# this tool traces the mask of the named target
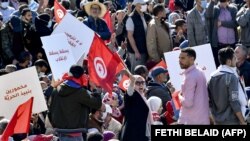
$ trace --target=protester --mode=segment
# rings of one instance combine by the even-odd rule
[[[250,5],[250,1],[248,0],[246,0],[246,5],[242,7],[238,13],[237,14],[237,21],[241,29],[240,40],[241,44],[248,48],[248,52],[250,53],[250,39],[249,32],[248,32],[250,28],[250,24],[249,26],[250,20],[250,9],[249,11]]]
[[[51,122],[54,128],[58,128],[57,132],[58,132],[60,140],[64,141],[68,141],[77,139],[79,140],[83,140],[82,136],[82,132],[87,132],[83,128],[87,128],[87,124],[89,112],[89,108],[99,109],[101,106],[101,99],[100,94],[96,93],[90,94],[79,84],[73,80],[66,80],[58,87],[53,90],[52,96],[51,111],[50,109],[51,115]],[[72,66],[69,71],[74,78],[77,79],[81,78],[83,74],[83,68],[79,66]],[[72,134],[71,136],[71,133],[79,133],[74,135]],[[71,132],[72,129],[77,129],[72,131]],[[64,130],[59,130],[61,129],[66,129]],[[65,116],[60,116],[63,115]]]
[[[229,4],[228,0],[219,0],[219,5],[215,5],[215,0],[212,0],[207,10],[206,14],[209,21],[212,24],[209,29],[210,38],[210,42],[213,50],[213,55],[215,56],[215,60],[216,66],[219,66],[219,61],[217,57],[218,53],[218,51],[222,48],[229,46],[235,49],[235,45],[238,41],[237,30],[237,22],[236,20],[237,8]]]
[[[234,50],[230,48],[224,48],[219,51],[218,57],[221,65],[220,66],[212,75],[211,78],[208,83],[210,106],[211,112],[214,118],[215,122],[215,124],[222,125],[236,125],[240,124],[242,125],[246,125],[245,119],[243,114],[241,110],[241,107],[247,105],[241,105],[241,98],[245,98],[239,95],[243,94],[244,96],[244,91],[241,87],[239,82],[240,82],[235,73],[236,73],[234,68],[236,67],[236,58],[234,55]]]
[[[117,139],[122,127],[121,123],[120,123],[112,117],[112,113],[113,113],[111,106],[107,104],[105,104],[106,108],[106,112],[104,114],[104,125],[103,123],[104,131],[105,129],[104,134],[105,132],[105,131],[111,131],[113,132],[114,136],[115,137],[112,137]]]
[[[153,70],[151,74],[153,78],[153,81],[148,84],[147,98],[149,98],[153,96],[159,97],[161,99],[162,103],[163,110],[162,113],[166,112],[166,106],[165,106],[168,101],[171,101],[171,93],[167,86],[164,84],[168,81],[168,77],[166,73],[168,73],[168,71],[162,68],[156,68],[158,69]]]
[[[239,71],[239,75],[243,80],[244,83],[246,87],[250,87],[250,63],[246,60],[247,58],[248,50],[245,46],[241,45],[237,45],[236,49],[235,50],[236,59],[237,59],[236,65]]]
[[[6,23],[8,23],[6,22],[10,19],[10,15],[16,10],[14,8],[9,6],[9,0],[2,0],[0,4],[0,11],[2,14],[3,18],[3,22]]]
[[[186,35],[187,37],[186,33],[187,29],[186,21],[182,19],[178,19],[180,20],[176,20],[175,23],[175,29],[172,34],[171,36],[172,36],[173,43],[173,47],[180,47],[180,46],[186,39]]]
[[[20,17],[23,10],[23,9],[28,8],[29,10],[29,5],[28,7],[27,3],[23,3],[23,5],[20,0],[19,5],[19,9],[13,12],[11,16],[11,17],[14,16]],[[38,13],[35,11],[31,10],[32,16],[32,23],[36,22],[35,21],[36,16],[37,18]]]
[[[41,59],[38,60],[34,63],[34,67],[35,65],[38,73],[38,76],[42,76],[46,74],[49,69],[49,65],[45,60]]]
[[[150,61],[152,61],[156,63],[160,62],[162,57],[164,57],[162,53],[171,51],[173,49],[173,45],[172,40],[170,35],[170,31],[169,26],[165,21],[166,16],[166,12],[164,6],[159,4],[158,4],[154,6],[153,11],[154,17],[150,22],[148,26],[146,39],[147,43],[147,49]]]
[[[207,23],[206,23],[207,21],[205,16],[207,4],[207,0],[196,0],[196,6],[190,11],[189,12],[187,16],[187,30],[189,45],[191,47],[201,45],[208,43],[208,38]]]
[[[182,50],[180,55],[179,58],[180,67],[186,70],[182,73],[185,77],[185,78],[181,88],[181,93],[179,94],[179,98],[182,105],[180,111],[180,116],[178,120],[179,125],[180,124],[186,124],[190,125],[197,124],[208,125],[210,124],[209,119],[209,103],[207,87],[206,82],[206,78],[202,70],[196,67],[194,63],[194,62],[196,58],[196,53],[193,49],[189,48],[187,48]]]
[[[111,34],[106,23],[106,22],[101,19],[105,14],[107,10],[106,9],[105,5],[96,1],[95,1],[87,3],[85,6],[84,5],[86,13],[89,15],[87,19],[84,22],[85,26],[86,25],[93,30],[98,34],[99,34],[102,39],[105,40],[109,40],[111,36]]]
[[[160,98],[153,96],[151,97],[147,100],[147,102],[148,104],[152,113],[153,121],[153,123],[151,124],[156,125],[163,125],[163,123],[161,121],[160,114],[162,113],[161,109],[162,111],[162,100]]]
[[[146,0],[134,0],[133,3],[133,4],[135,7],[132,13],[130,14],[128,20],[127,18],[126,26],[128,42],[128,46],[127,46],[130,64],[131,64],[131,68],[130,69],[133,74],[134,72],[134,68],[138,65],[146,65],[147,57],[148,56],[147,51],[146,39],[147,23],[151,20],[151,16],[145,13],[147,9]]]
[[[125,117],[124,126],[122,127],[120,140],[123,141],[148,141],[150,136],[150,126],[152,122],[152,119],[150,110],[148,105],[147,104],[145,96],[145,81],[143,77],[136,75],[135,76],[131,75],[130,76],[130,84],[128,88],[127,92],[124,97],[125,107]]]
[[[89,117],[88,126],[88,131],[90,132],[95,131],[99,131],[97,132],[103,133],[104,129],[103,128],[104,119],[106,118],[104,114],[106,112],[106,108],[105,104],[102,104],[101,108],[99,109],[92,109],[91,113]]]

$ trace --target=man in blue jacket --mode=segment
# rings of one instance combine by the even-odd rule
[[[101,3],[100,3],[97,1],[92,1],[94,2],[89,2],[89,3],[85,5],[85,10],[88,15],[89,15],[87,19],[85,20],[84,21],[85,26],[86,25],[93,30],[99,35],[100,35],[101,39],[105,40],[109,40],[111,36],[111,34],[105,21],[101,19],[106,13],[107,11],[106,6]]]

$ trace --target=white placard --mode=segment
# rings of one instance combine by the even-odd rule
[[[61,79],[64,74],[67,73],[72,65],[76,64],[76,62],[74,59],[73,53],[70,46],[67,41],[67,36],[64,34],[56,34],[51,36],[41,37],[41,39],[43,44],[43,48],[44,48],[53,74],[54,79],[56,80]]]
[[[196,51],[196,59],[195,64],[204,71],[207,81],[210,77],[211,73],[215,71],[216,69],[216,68],[213,55],[210,44],[204,44],[206,45],[197,46],[192,48]],[[179,63],[179,56],[181,51],[180,50],[176,50],[178,51],[175,51],[164,53],[165,58],[170,76],[170,80],[173,85],[176,89],[177,90],[181,90],[181,85],[183,81],[184,76],[180,75],[185,71],[181,69]]]
[[[9,119],[11,118],[19,105],[25,102],[32,97],[34,97],[33,108],[32,112],[35,113],[39,113],[47,110],[47,107],[43,92],[40,84],[37,72],[35,66],[30,68],[25,69],[5,75],[4,75],[0,77],[0,89],[1,93],[0,102],[0,116],[3,116]]]
[[[91,46],[94,36],[94,31],[93,31],[82,22],[81,22],[69,13],[67,13],[64,17],[60,23],[55,29],[52,34],[65,33],[67,36],[68,41],[71,47],[74,57],[75,61],[78,62],[81,58],[85,58],[87,56],[83,56],[83,54],[86,55],[88,54],[90,46]]]

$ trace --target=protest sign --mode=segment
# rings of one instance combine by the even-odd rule
[[[196,58],[195,65],[196,65],[204,71],[207,81],[210,77],[211,73],[215,71],[216,69],[216,68],[213,55],[210,44],[204,44],[206,45],[197,46],[192,48],[196,51]],[[182,73],[185,71],[181,69],[179,63],[179,56],[181,51],[180,50],[176,50],[178,51],[175,51],[164,53],[165,59],[168,66],[169,76],[170,74],[170,80],[176,90],[181,90],[181,85],[183,81],[184,77]]]
[[[74,56],[75,62],[79,62],[80,58],[82,61],[84,57],[85,58],[88,53],[90,47],[92,43],[94,36],[94,31],[93,31],[83,23],[78,20],[73,16],[69,13],[67,13],[55,29],[52,34],[64,33],[67,37],[68,42],[70,46]],[[78,63],[81,64],[82,62]]]
[[[4,116],[5,118],[10,119],[13,115],[19,105],[25,102],[32,97],[34,97],[33,113],[39,113],[47,110],[47,106],[39,80],[37,72],[35,67],[31,67],[31,68],[24,69],[19,71],[8,74],[0,77],[0,89],[1,93],[0,102],[0,116]]]
[[[64,74],[67,73],[72,65],[76,64],[76,62],[74,59],[73,53],[70,46],[67,41],[67,38],[65,34],[56,34],[54,35],[43,37],[41,39],[43,43],[43,48],[44,48],[53,74],[54,79],[56,80],[61,79]]]

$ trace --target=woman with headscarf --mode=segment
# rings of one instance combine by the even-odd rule
[[[146,85],[145,80],[144,78],[138,75],[131,75],[129,72],[130,76],[130,84],[128,88],[127,92],[124,96],[125,112],[124,111],[125,120],[122,128],[120,141],[149,141],[151,129],[150,128],[153,119],[152,118],[150,109],[146,101],[145,94]]]
[[[163,122],[162,124],[160,114],[162,111],[162,101],[159,97],[153,96],[151,97],[147,100],[147,102],[148,104],[152,114],[153,119],[153,123],[151,124],[156,125],[163,125]]]

